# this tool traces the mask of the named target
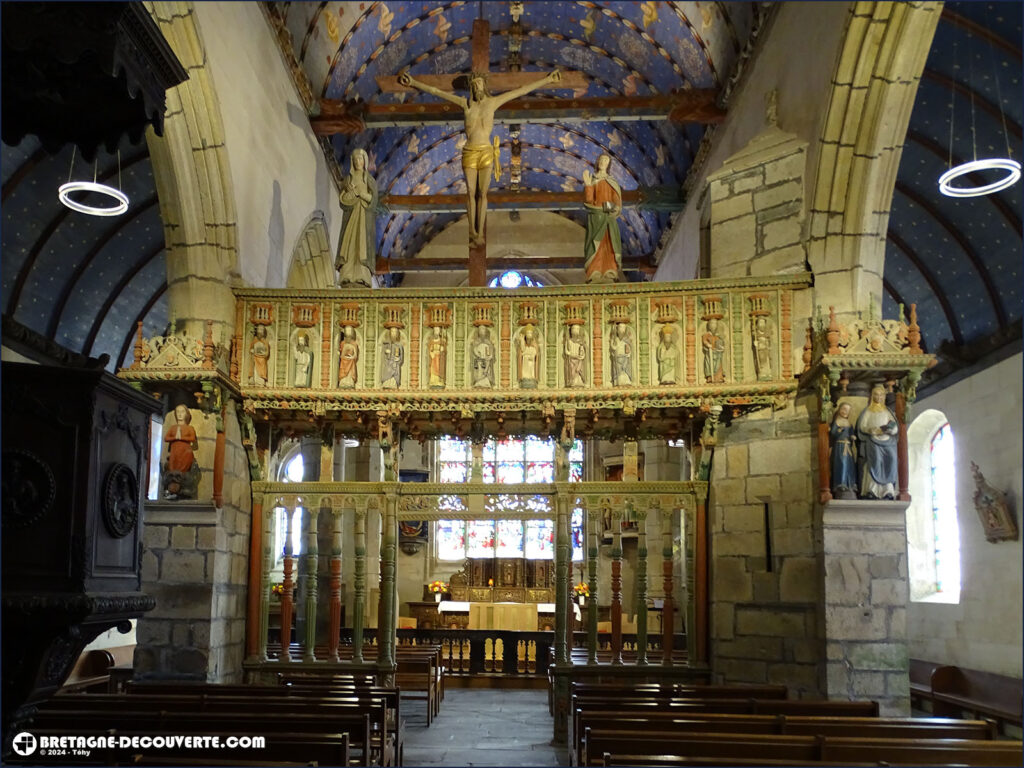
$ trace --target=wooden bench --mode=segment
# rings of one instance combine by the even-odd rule
[[[987,740],[931,739],[899,739],[735,733],[682,733],[647,731],[639,739],[636,731],[588,728],[584,735],[580,765],[602,765],[606,754],[641,754],[757,760],[779,760],[797,764],[831,762],[859,765],[882,762],[894,763],[982,765],[1020,765],[1024,755],[1021,742]]]
[[[993,718],[1002,724],[1011,723],[1019,728],[1022,724],[1022,681],[998,674],[952,666],[938,666],[931,676],[931,696],[933,704],[933,713],[938,716],[959,717],[965,712]]]

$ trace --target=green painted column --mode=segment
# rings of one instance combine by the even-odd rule
[[[355,556],[355,578],[353,616],[353,661],[357,663],[363,663],[363,634],[365,610],[366,582],[366,523],[367,509],[356,509],[355,516],[354,544]]]
[[[588,574],[590,595],[588,599],[588,611],[587,615],[588,627],[588,665],[594,665],[598,664],[597,657],[598,635],[597,631],[598,617],[598,573],[599,529],[601,519],[599,511],[589,511],[588,516]]]
[[[395,598],[398,527],[397,519],[398,499],[397,486],[390,489],[383,500],[381,562],[381,576],[380,593],[382,597],[382,616],[378,616],[378,662],[383,672],[392,673],[395,665],[394,644],[396,620],[396,602]]]
[[[269,629],[270,583],[270,575],[273,565],[273,549],[274,545],[273,528],[273,522],[275,507],[269,504],[270,497],[264,495],[262,508],[263,512],[263,562],[261,584],[260,609],[260,620],[258,658],[262,661],[268,661],[267,644]]]
[[[648,509],[642,509],[638,515],[638,540],[636,582],[636,616],[637,650],[636,665],[647,665],[647,593],[648,589],[647,558],[647,525]]]
[[[317,520],[319,513],[319,502],[314,506],[308,506],[305,510],[305,529],[304,533],[305,543],[305,622],[304,645],[302,657],[304,661],[315,661],[315,652],[318,598],[318,563]]]
[[[569,660],[567,611],[569,607],[571,546],[569,511],[569,494],[560,490],[555,497],[556,516],[555,521],[555,574],[556,578],[555,633],[556,664],[567,664]]]

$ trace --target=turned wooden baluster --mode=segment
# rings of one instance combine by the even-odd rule
[[[611,663],[615,665],[622,665],[622,605],[621,582],[621,560],[622,556],[621,539],[621,527],[622,515],[621,510],[614,510],[612,517],[611,581],[611,598],[610,613],[612,634],[611,641]]]
[[[306,617],[302,659],[308,662],[315,661],[316,621],[318,610],[318,560],[317,521],[319,513],[319,501],[305,508],[305,527],[306,551],[304,557],[306,565],[306,588],[305,611]]]
[[[332,508],[333,519],[331,557],[329,563],[329,585],[330,589],[328,635],[328,652],[331,660],[336,662],[340,661],[339,649],[340,637],[341,615],[342,547],[343,514],[340,508]]]
[[[285,507],[286,527],[283,564],[283,591],[281,598],[280,660],[284,662],[291,662],[290,646],[291,640],[291,629],[293,614],[295,584],[293,576],[295,562],[292,539],[295,508]]]
[[[647,565],[647,520],[648,510],[644,509],[639,513],[638,526],[638,540],[636,582],[636,610],[637,614],[636,623],[636,665],[643,665],[647,664]]]
[[[262,507],[262,559],[261,589],[257,658],[264,662],[268,660],[267,650],[269,629],[269,607],[272,599],[270,574],[273,566],[274,558],[274,542],[273,525],[276,508],[274,504],[268,504],[265,498]]]
[[[597,631],[598,617],[597,599],[598,595],[598,568],[599,534],[600,514],[596,510],[588,514],[588,561],[589,597],[587,601],[587,623],[588,665],[594,665],[598,664],[597,655],[598,635]]]
[[[672,509],[662,512],[662,560],[664,600],[662,615],[662,662],[664,666],[672,666],[673,661],[674,627],[674,605],[672,519]]]
[[[357,509],[355,516],[355,573],[353,617],[353,663],[363,663],[363,632],[366,580],[366,509]]]

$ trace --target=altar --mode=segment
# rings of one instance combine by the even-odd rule
[[[550,631],[554,628],[555,607],[553,603],[481,602],[457,601],[453,600],[437,603],[432,601],[409,602],[410,615],[417,619],[417,627],[423,629],[446,628],[450,629],[528,631]]]

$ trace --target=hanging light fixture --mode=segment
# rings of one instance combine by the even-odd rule
[[[955,79],[951,87],[950,150],[949,169],[940,176],[938,182],[940,192],[946,196],[962,198],[988,195],[1010,187],[1021,178],[1021,164],[1012,158],[1002,101],[998,72],[992,47],[990,42],[990,53],[993,69],[993,76],[1000,112],[1007,153],[1006,158],[977,158],[977,143],[975,125],[974,92],[971,82],[970,52],[968,52],[969,71],[968,80],[968,89],[970,93],[972,147],[973,151],[973,160],[952,167],[955,103]],[[1006,171],[1006,176],[990,183],[972,187],[953,186],[953,182],[960,177],[981,171],[993,171]],[[954,41],[953,52],[954,70],[956,61],[956,44]]]
[[[76,150],[74,146],[69,171],[68,181],[60,186],[58,190],[58,198],[62,204],[74,211],[95,216],[119,216],[128,210],[129,198],[121,190],[97,181],[98,159],[94,161],[94,173],[92,181],[71,180]],[[93,193],[102,195],[114,201],[114,205],[104,206],[91,206],[71,198],[73,193]],[[121,185],[120,150],[117,154],[118,169],[118,188]]]

